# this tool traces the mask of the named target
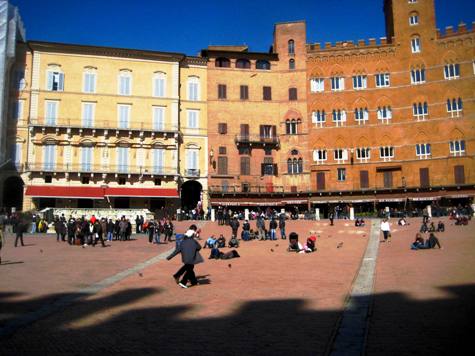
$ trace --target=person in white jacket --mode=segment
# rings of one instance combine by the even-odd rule
[[[381,223],[380,228],[383,233],[384,240],[381,242],[386,242],[386,241],[390,242],[391,241],[390,226],[389,222],[387,218],[385,218]]]

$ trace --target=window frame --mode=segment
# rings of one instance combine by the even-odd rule
[[[379,149],[379,157],[385,162],[393,160],[395,155],[395,151],[394,146],[380,146]]]
[[[449,151],[450,155],[455,157],[458,156],[464,156],[466,153],[466,144],[464,139],[455,139],[457,140],[453,140],[449,141]]]
[[[313,161],[317,163],[318,164],[324,164],[328,159],[328,153],[327,149],[321,148],[319,149],[314,149],[313,152]]]
[[[427,159],[431,157],[431,144],[429,143],[417,143],[415,146],[416,156],[420,159]]]

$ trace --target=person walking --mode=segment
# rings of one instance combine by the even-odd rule
[[[1,263],[1,251],[4,244],[4,228],[3,221],[0,221],[0,265]]]
[[[276,233],[277,225],[278,227],[277,221],[276,221],[274,216],[272,216],[269,226],[270,232],[270,240],[277,240]]]
[[[333,226],[334,224],[334,213],[331,211],[330,210],[328,217],[330,221],[330,226]]]
[[[380,225],[380,228],[383,233],[383,238],[385,239],[381,242],[387,242],[385,241],[391,242],[390,226],[389,222],[387,218],[384,218]]]
[[[22,219],[19,218],[16,223],[15,230],[16,237],[14,246],[17,247],[18,241],[22,242],[21,243],[21,246],[25,246],[23,239],[23,235],[25,227],[25,224]]]
[[[238,231],[240,224],[237,218],[238,217],[234,217],[230,222],[229,224],[232,230],[232,236],[235,236],[237,238]]]
[[[192,225],[188,231],[184,234],[184,238],[180,245],[166,258],[170,260],[177,255],[181,253],[183,265],[173,276],[173,277],[178,285],[183,288],[188,288],[187,284],[189,280],[192,286],[198,285],[198,282],[194,272],[194,265],[200,263],[204,262],[203,258],[199,252],[201,247],[194,238],[197,229],[195,225]],[[180,276],[184,273],[183,277],[180,282]]]
[[[285,229],[286,223],[285,219],[286,221],[285,213],[281,213],[279,216],[279,228],[281,233],[281,237],[282,239],[286,239],[286,234]]]
[[[265,224],[264,215],[262,214],[258,216],[256,222],[256,227],[258,231],[258,236],[259,240],[265,240]]]

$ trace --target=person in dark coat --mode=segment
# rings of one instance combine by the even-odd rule
[[[237,218],[238,217],[234,217],[230,222],[229,224],[232,230],[232,235],[237,237],[238,235],[238,231],[240,224]]]
[[[166,258],[169,260],[176,256],[177,254],[181,254],[182,258],[183,265],[173,276],[178,285],[183,288],[188,288],[187,284],[189,280],[192,287],[198,284],[194,271],[194,266],[195,264],[203,262],[203,258],[201,256],[198,251],[202,248],[194,238],[197,229],[195,225],[192,225],[188,231],[186,232],[183,240],[179,246]],[[184,273],[184,275],[181,281],[179,281],[180,276]]]
[[[25,246],[24,243],[23,238],[23,234],[25,230],[25,222],[20,219],[18,219],[15,225],[15,231],[16,237],[14,246],[17,247],[18,241],[20,241],[21,242],[21,246]]]

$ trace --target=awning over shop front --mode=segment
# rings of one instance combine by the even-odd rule
[[[97,187],[65,186],[28,186],[26,189],[25,195],[33,197],[61,198],[90,199],[104,199],[105,196],[114,197],[148,197],[157,198],[161,197],[166,198],[179,198],[178,190],[171,188],[138,188],[116,187]]]
[[[139,188],[117,187],[106,187],[104,194],[105,196],[114,197],[145,197],[160,198],[158,197],[167,198],[179,198],[178,190],[171,188]]]
[[[68,198],[91,199],[104,199],[104,189],[100,187],[89,187],[67,186],[27,186],[26,190],[25,195],[33,197],[58,198]]]

